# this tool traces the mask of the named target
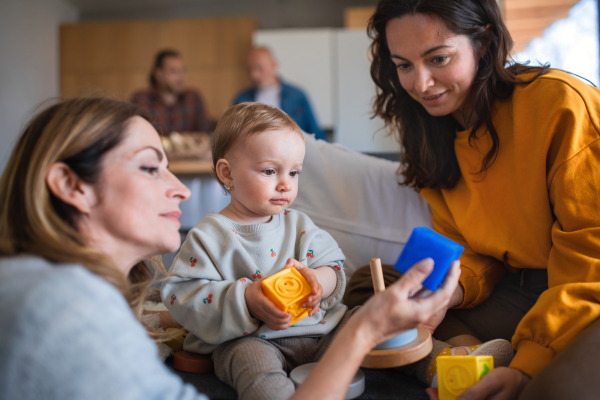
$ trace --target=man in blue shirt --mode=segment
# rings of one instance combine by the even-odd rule
[[[249,74],[254,86],[239,93],[235,99],[234,104],[245,102],[262,102],[281,109],[294,119],[303,131],[315,134],[315,138],[326,140],[324,132],[319,128],[307,97],[302,90],[286,83],[278,75],[278,64],[267,47],[255,47],[248,53],[247,64]]]

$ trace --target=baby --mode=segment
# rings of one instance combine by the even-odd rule
[[[189,232],[162,288],[163,301],[175,319],[190,331],[184,343],[185,350],[203,354],[212,353],[217,377],[236,389],[241,399],[287,399],[294,393],[294,385],[286,374],[297,366],[317,361],[328,347],[336,333],[353,313],[340,303],[345,289],[344,255],[333,238],[314,224],[307,215],[289,208],[298,193],[298,178],[302,169],[305,150],[303,133],[295,122],[285,113],[273,107],[259,103],[242,103],[229,109],[220,120],[213,137],[212,150],[214,169],[219,181],[231,196],[231,203],[218,213],[208,214]],[[310,308],[309,316],[290,326],[291,315],[276,308],[261,290],[261,281],[285,268],[296,268],[310,284],[312,291],[303,307]],[[427,384],[437,386],[435,357],[439,354],[477,354],[494,356],[496,366],[507,365],[513,354],[511,344],[503,339],[469,347],[451,348],[447,343],[433,339],[433,351],[425,358],[405,369]]]
[[[336,331],[349,317],[346,306],[340,304],[345,288],[344,255],[334,239],[326,232],[320,229],[303,213],[289,209],[298,192],[298,179],[302,169],[305,150],[303,133],[295,122],[285,113],[273,107],[259,103],[243,103],[230,108],[222,117],[214,134],[212,148],[214,170],[220,182],[231,195],[231,203],[218,213],[207,214],[189,233],[162,288],[162,298],[175,319],[190,331],[184,346],[185,350],[205,354],[212,353],[218,378],[236,389],[241,399],[287,399],[294,391],[294,385],[285,372],[299,365],[317,361],[326,349]],[[303,307],[310,308],[309,316],[290,326],[291,315],[277,309],[261,290],[262,280],[288,267],[297,269],[310,284],[312,291]]]

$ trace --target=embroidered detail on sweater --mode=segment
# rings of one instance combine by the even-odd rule
[[[255,274],[252,274],[252,278],[255,279],[261,279],[262,277],[262,275],[260,271],[256,269]]]

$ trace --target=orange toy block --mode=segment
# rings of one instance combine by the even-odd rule
[[[439,400],[455,400],[459,396],[468,388],[472,386],[490,371],[494,369],[493,356],[437,356],[438,392]]]
[[[288,313],[292,314],[291,325],[308,316],[310,309],[300,306],[312,292],[310,285],[306,279],[294,268],[287,268],[263,280],[261,286],[263,294],[281,310]]]

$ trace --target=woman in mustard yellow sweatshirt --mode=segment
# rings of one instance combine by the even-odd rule
[[[444,341],[474,336],[483,341],[499,337],[511,340],[516,353],[509,368],[498,368],[462,395],[464,399],[555,398],[598,398],[600,391],[600,379],[595,378],[600,365],[600,113],[600,91],[566,72],[508,63],[512,42],[495,0],[381,0],[368,26],[373,41],[371,74],[378,88],[375,111],[399,137],[404,153],[401,169],[402,183],[420,191],[432,208],[434,229],[466,247],[461,259],[462,275],[448,313],[430,322]],[[359,269],[349,285],[345,303],[351,306],[363,300],[370,278]]]

